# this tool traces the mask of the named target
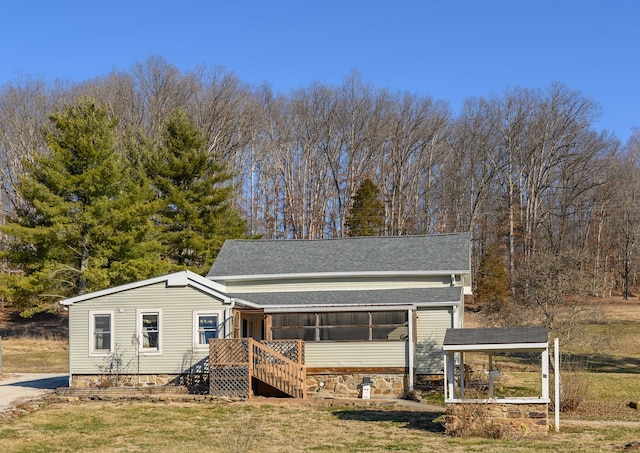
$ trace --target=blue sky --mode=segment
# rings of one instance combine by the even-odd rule
[[[318,82],[340,85],[352,69],[357,69],[365,82],[393,91],[413,93],[448,102],[456,114],[466,98],[500,93],[508,87],[543,88],[558,81],[596,101],[602,108],[602,119],[595,125],[598,130],[608,129],[625,143],[635,126],[640,128],[640,0],[386,0],[254,1],[154,0],[23,0],[4,3],[0,31],[0,86],[24,76],[80,81],[107,74],[112,70],[128,70],[151,55],[159,55],[186,72],[200,65],[223,66],[251,84],[269,83],[276,91],[286,92]]]

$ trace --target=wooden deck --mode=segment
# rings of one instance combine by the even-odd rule
[[[296,398],[306,398],[306,368],[304,364],[304,342],[300,340],[280,340],[258,341],[250,338],[240,339],[210,339],[210,355],[209,359],[210,371],[210,393],[215,396],[224,396],[250,398],[252,394],[252,381],[255,379],[284,393]]]

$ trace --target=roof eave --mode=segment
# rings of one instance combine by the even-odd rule
[[[540,343],[505,343],[483,344],[457,344],[443,345],[443,350],[453,352],[464,352],[473,351],[478,352],[489,351],[534,350],[543,350],[549,347],[549,342],[542,342]]]
[[[313,312],[336,312],[359,311],[383,311],[393,309],[393,311],[410,310],[415,310],[416,308],[415,304],[361,304],[345,305],[339,304],[319,305],[274,306],[262,306],[265,313],[289,313],[294,312],[298,313]]]
[[[225,294],[225,286],[187,270],[178,272],[135,282],[101,290],[77,296],[59,301],[60,304],[67,307],[79,302],[126,291],[133,289],[165,282],[168,287],[191,286],[215,297],[223,301],[223,303],[231,303],[231,298]]]
[[[419,308],[451,307],[460,305],[460,301],[451,301],[449,302],[432,302],[410,303],[396,303],[374,304],[315,304],[285,305],[264,305],[260,307],[267,313],[300,312],[323,311],[377,311],[407,309],[415,310]]]
[[[267,274],[222,275],[208,275],[207,278],[211,280],[233,281],[256,280],[277,280],[295,278],[308,278],[312,279],[327,278],[358,277],[389,277],[396,276],[400,277],[415,276],[437,276],[464,275],[470,274],[470,270],[463,270],[457,269],[455,270],[440,270],[426,271],[422,270],[404,271],[366,271],[344,272],[319,272],[297,273]]]

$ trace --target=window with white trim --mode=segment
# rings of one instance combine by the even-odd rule
[[[137,323],[138,327],[139,349],[141,352],[150,353],[161,353],[162,349],[162,314],[161,310],[138,310],[138,318]]]
[[[222,317],[220,312],[202,311],[193,311],[193,327],[194,331],[193,336],[193,340],[194,348],[199,349],[204,349],[208,348],[209,340],[213,338],[218,338],[220,325]]]
[[[113,311],[89,311],[89,325],[90,347],[89,351],[90,355],[107,355],[113,352],[113,324],[114,316]]]

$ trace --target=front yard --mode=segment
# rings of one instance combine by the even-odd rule
[[[418,411],[400,406],[366,409],[343,406],[330,407],[291,400],[279,400],[275,402],[214,403],[140,402],[83,402],[55,403],[0,426],[0,444],[3,452],[183,452],[187,451],[226,452],[368,452],[391,451],[423,452],[440,451],[460,452],[473,451],[509,452],[554,451],[622,451],[640,440],[640,430],[636,427],[607,426],[598,428],[569,426],[542,438],[513,439],[452,438],[445,435],[439,420],[441,413]]]

